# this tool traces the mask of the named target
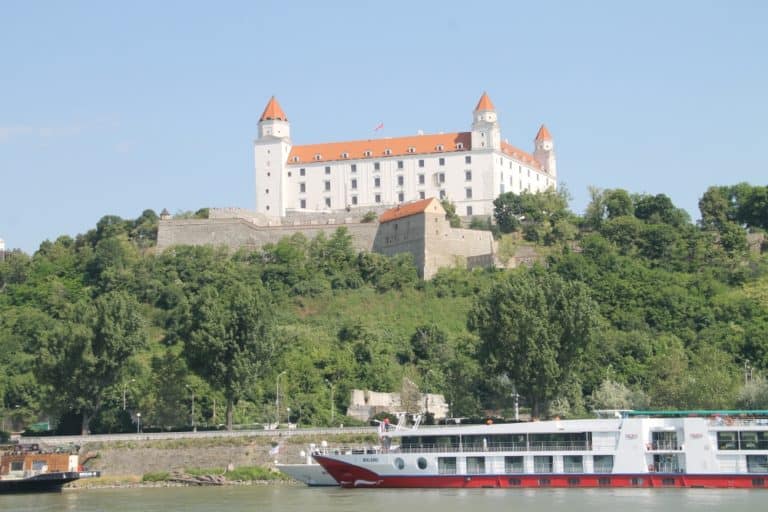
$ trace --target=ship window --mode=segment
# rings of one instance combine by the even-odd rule
[[[417,464],[418,468],[423,470],[427,468],[427,461],[424,457],[420,457],[417,461]]]
[[[662,485],[667,486],[674,486],[675,484],[675,479],[673,478],[663,478],[662,481]]]
[[[10,471],[22,471],[23,469],[23,461],[12,461],[10,465]]]
[[[607,487],[611,485],[611,479],[608,477],[602,477],[598,478],[598,485],[602,487]]]
[[[632,486],[639,487],[643,485],[643,479],[641,478],[632,478],[630,482]]]
[[[720,450],[738,450],[737,433],[734,431],[729,431],[727,432],[717,432],[718,448]]]
[[[762,478],[754,478],[756,479],[752,479],[752,483],[753,487],[764,487],[765,485],[765,480]]]
[[[543,487],[547,487],[551,485],[551,483],[550,479],[546,478],[542,478],[540,479],[539,480],[539,486]]]
[[[467,474],[485,474],[485,457],[466,457]]]
[[[553,456],[534,456],[534,473],[551,473],[553,470]]]
[[[449,474],[453,475],[457,473],[456,457],[438,457],[438,474]]]
[[[404,468],[405,464],[403,459],[398,457],[394,461],[394,467],[397,469],[401,470]]]
[[[580,479],[578,478],[569,478],[568,481],[568,485],[572,487],[576,487],[580,485]]]
[[[613,469],[613,465],[614,461],[612,455],[595,455],[593,458],[594,473],[611,473]]]
[[[743,450],[768,450],[768,431],[743,431],[739,433],[740,448]]]
[[[764,473],[768,472],[768,455],[747,455],[747,471],[751,473]]]
[[[580,456],[563,456],[564,472],[567,473],[583,473],[583,457],[579,455]]]
[[[524,464],[522,456],[505,456],[504,460],[505,466],[505,473],[524,473]]]
[[[512,486],[518,487],[522,485],[521,479],[517,478],[510,478],[508,481],[509,485]]]

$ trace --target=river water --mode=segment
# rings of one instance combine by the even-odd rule
[[[20,495],[0,495],[0,511],[27,512],[122,512],[133,511],[156,512],[202,512],[215,511],[230,512],[251,511],[374,512],[486,512],[549,512],[555,510],[574,512],[693,511],[726,510],[730,512],[765,510],[768,490],[716,490],[694,489],[685,490],[607,489],[566,489],[522,490],[485,489],[467,490],[392,490],[317,488],[278,485],[273,486],[144,488],[122,489],[91,489],[69,490],[59,493]]]

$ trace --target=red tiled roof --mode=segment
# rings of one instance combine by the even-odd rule
[[[433,197],[409,203],[406,203],[385,211],[380,215],[379,220],[380,223],[388,222],[424,212],[437,199]]]
[[[471,150],[471,132],[454,133],[410,136],[402,137],[302,145],[293,146],[288,159],[288,164],[295,164],[325,161],[402,156],[417,154],[444,153]]]
[[[485,91],[479,101],[474,111],[495,111],[495,108],[489,97]]]
[[[535,138],[536,141],[543,140],[552,140],[552,135],[551,137],[550,133],[544,124],[542,124]]]
[[[284,112],[274,96],[272,96],[265,108],[261,117],[259,121],[271,120],[275,120],[288,121],[286,116]]]
[[[543,170],[542,166],[535,159],[532,155],[524,151],[519,149],[502,140],[501,147],[502,152],[521,162],[522,162],[536,169]]]

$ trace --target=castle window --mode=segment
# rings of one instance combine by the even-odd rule
[[[436,146],[436,150],[439,151],[444,151],[444,146],[441,144],[440,144]]]
[[[398,202],[402,203],[403,201],[404,203],[404,192],[403,194],[402,192],[398,194]]]
[[[345,159],[349,158],[349,154],[346,152],[345,152],[341,154],[341,158]]]
[[[407,153],[415,153],[415,147],[408,147],[407,151],[409,152]]]
[[[291,171],[288,171],[287,176],[289,177],[293,176],[292,175]]]
[[[473,210],[472,206],[467,206],[466,209],[466,215],[468,216],[472,216],[473,214]]]
[[[374,180],[374,187],[379,188],[381,185],[381,178],[379,177],[375,177]]]
[[[306,209],[306,201],[305,199],[301,199],[300,202],[300,208],[302,209]]]
[[[265,189],[265,194],[269,194],[269,189]]]
[[[352,164],[351,167],[351,171],[352,173],[356,173],[357,172],[357,168],[356,164]]]
[[[456,144],[456,149],[461,150],[463,149],[463,143],[460,142]]]
[[[399,169],[403,169],[404,167],[404,163],[402,160],[397,162],[397,168]]]
[[[326,166],[325,169],[325,173],[326,175],[330,175],[331,173],[331,168],[330,166]]]
[[[472,179],[472,174],[471,170],[466,170],[465,173],[465,180],[467,181],[471,181]]]
[[[304,168],[300,168],[300,176],[302,176],[302,177],[306,175],[306,169]]]
[[[357,179],[352,179],[351,182],[351,188],[353,189],[357,189]]]
[[[441,199],[445,199],[446,197],[446,191],[441,189],[439,193],[440,200]]]
[[[465,163],[467,164],[471,164],[471,157],[472,156],[468,155],[466,156],[465,157]]]
[[[318,161],[322,159],[322,155],[318,153],[319,154],[315,154],[314,157],[315,160]]]
[[[445,173],[439,173],[438,176],[438,183],[445,183]]]
[[[423,168],[425,164],[424,165],[424,160],[422,159],[421,158],[418,162],[418,167]]]
[[[420,191],[419,194],[420,199],[425,199],[425,193],[424,191]]]
[[[351,197],[351,204],[353,205],[357,205],[358,203],[358,195],[357,197],[356,195]]]
[[[385,148],[384,154],[388,156],[392,154],[392,150],[388,148],[386,150]]]
[[[324,183],[325,191],[330,191],[331,189],[331,182],[329,181],[325,181]]]
[[[300,157],[298,156],[294,156],[292,160],[293,160],[294,163],[296,163],[300,161]]]
[[[375,171],[379,171],[380,169],[380,164],[379,162],[375,162],[374,165],[374,169]]]
[[[372,156],[372,152],[370,150],[366,150],[364,153],[365,158],[366,157],[370,157]]]
[[[472,197],[472,188],[466,188],[465,191],[465,198],[467,199],[471,199]]]
[[[325,200],[325,206],[329,208],[331,207],[331,199],[330,197],[326,197]]]
[[[380,194],[376,194],[374,199],[375,201],[375,203],[381,203],[381,196]]]
[[[404,176],[400,175],[397,178],[397,182],[398,186],[403,186],[404,184]]]
[[[439,164],[440,166],[444,166],[445,164],[445,158],[441,158],[443,157],[439,158]]]
[[[305,193],[306,191],[306,184],[302,182],[302,183],[299,184],[299,192],[301,193]]]
[[[269,209],[270,211],[270,207],[268,204],[266,207],[267,212]]]
[[[425,183],[425,175],[423,174],[419,174],[418,177],[418,182],[420,185],[424,185]]]

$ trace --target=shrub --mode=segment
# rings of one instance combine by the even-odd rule
[[[224,476],[229,480],[249,481],[268,480],[286,480],[290,478],[286,475],[279,472],[273,471],[267,468],[259,466],[252,466],[248,467],[242,467],[226,472]]]
[[[369,212],[365,213],[361,220],[362,223],[368,223],[372,222],[376,220],[378,216],[375,211],[367,211]]]
[[[156,472],[149,472],[144,474],[142,478],[142,482],[156,482],[167,481],[169,478],[169,473],[164,471],[160,471]]]

